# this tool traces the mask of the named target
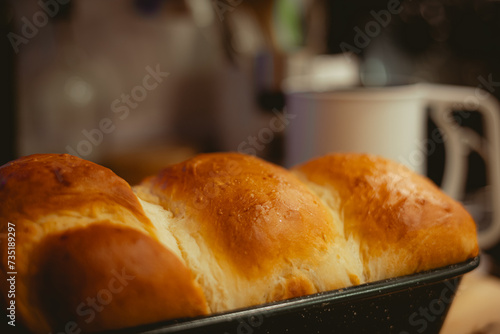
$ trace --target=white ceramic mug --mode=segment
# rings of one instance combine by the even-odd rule
[[[491,195],[493,210],[492,223],[485,229],[479,231],[479,242],[482,248],[488,248],[500,242],[500,107],[496,99],[486,92],[478,88],[420,83],[397,86],[340,89],[331,91],[307,91],[294,89],[294,85],[289,82],[285,87],[287,113],[295,115],[286,130],[285,165],[289,167],[315,157],[332,152],[361,152],[380,155],[406,165],[415,171],[425,175],[427,154],[439,143],[444,142],[446,157],[445,171],[441,188],[448,194],[459,201],[464,198],[467,173],[467,156],[472,149],[479,152],[487,162],[487,179],[492,190]],[[453,110],[477,110],[482,114],[485,126],[485,141],[476,133],[460,126],[452,114]],[[426,132],[427,107],[430,107],[432,118],[442,133],[430,134],[429,139]],[[458,117],[467,117],[468,113],[463,112]]]

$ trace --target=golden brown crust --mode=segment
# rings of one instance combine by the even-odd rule
[[[167,319],[207,314],[207,305],[201,290],[194,282],[191,272],[183,265],[177,257],[152,238],[138,231],[115,225],[102,221],[84,228],[79,228],[48,236],[37,248],[37,257],[33,262],[31,270],[31,297],[40,306],[53,329],[62,330],[68,321],[74,321],[83,332],[108,330],[156,322]]]
[[[217,153],[200,155],[185,162],[168,167],[157,175],[147,179],[142,184],[141,189],[159,197],[161,205],[175,214],[187,214],[199,223],[203,235],[217,255],[227,260],[247,277],[261,277],[271,271],[277,263],[287,259],[301,258],[314,260],[314,253],[326,249],[329,242],[334,241],[332,231],[325,222],[329,219],[326,209],[312,193],[294,176],[287,170],[254,157],[235,153]]]
[[[352,236],[359,240],[361,253],[364,260],[367,280],[380,279],[381,271],[389,277],[407,274],[463,261],[478,254],[478,249],[475,223],[461,204],[448,197],[429,180],[394,162],[378,157],[360,154],[332,154],[295,167],[294,171],[306,181],[329,189],[336,198],[331,209],[342,213],[346,237]],[[376,272],[369,264],[382,257],[386,267]]]
[[[45,154],[25,157],[0,167],[0,232],[6,233],[9,221],[15,225],[16,241],[16,301],[17,319],[35,332],[48,332],[56,329],[51,326],[75,319],[66,317],[75,313],[74,302],[84,302],[91,290],[103,288],[101,284],[110,275],[108,270],[127,262],[131,271],[146,269],[152,272],[156,265],[164,265],[169,271],[160,270],[148,280],[138,272],[139,279],[135,284],[143,290],[132,289],[116,298],[122,303],[115,303],[97,316],[91,324],[81,323],[82,327],[90,329],[123,327],[123,325],[136,325],[162,319],[170,314],[174,316],[182,315],[176,305],[185,306],[184,314],[206,314],[206,303],[201,291],[177,256],[158,243],[154,227],[128,184],[108,169],[93,163],[68,155]],[[135,308],[147,302],[140,295],[132,296],[142,290],[145,296],[155,301],[159,298],[169,301],[179,296],[178,291],[187,292],[189,287],[193,291],[182,298],[186,303],[175,303],[170,308],[159,302],[142,308]],[[0,279],[3,299],[7,296],[6,276],[7,270],[7,247],[1,247]],[[49,293],[48,286],[58,291],[64,286],[68,287],[56,297],[45,295],[44,301],[54,300],[60,306],[52,307],[49,303],[37,308],[37,293]],[[172,271],[176,273],[165,286],[173,284],[175,288],[168,292],[159,285]],[[117,315],[117,307],[130,314],[125,319]],[[93,226],[105,220],[106,226]],[[184,286],[175,286],[180,280],[184,281]],[[199,303],[190,308],[188,304],[195,301]],[[145,263],[138,262],[143,255]],[[79,277],[86,281],[73,281]],[[46,307],[55,312],[46,312]],[[46,275],[53,275],[49,281]],[[72,243],[64,243],[67,238]],[[73,282],[77,285],[64,285]]]
[[[184,162],[166,168],[156,176],[150,177],[135,189],[138,196],[150,201],[155,201],[174,214],[176,233],[180,247],[184,249],[186,263],[199,278],[212,312],[216,312],[314,293],[325,287],[344,286],[348,279],[344,268],[340,268],[341,276],[333,275],[319,279],[317,272],[321,270],[326,271],[341,267],[330,261],[331,245],[335,244],[336,232],[328,222],[331,218],[327,210],[313,194],[290,171],[251,156],[234,153],[216,153],[200,155]]]
[[[336,154],[317,159],[296,167],[292,172],[254,157],[235,153],[203,154],[167,168],[157,175],[148,178],[132,190],[126,182],[104,167],[67,155],[34,155],[0,166],[0,233],[6,233],[8,221],[16,224],[16,302],[18,318],[35,332],[64,331],[69,322],[73,330],[91,331],[113,329],[181,317],[200,315],[263,303],[421,271],[463,261],[478,254],[475,223],[461,205],[444,194],[428,180],[393,162],[374,156],[354,154]],[[1,247],[0,284],[2,296],[6,297],[7,247]]]
[[[66,154],[35,154],[15,160],[0,167],[0,217],[5,220],[16,221],[27,219],[34,221],[43,216],[64,210],[78,210],[96,205],[109,207],[118,206],[127,210],[134,215],[146,226],[151,224],[145,215],[137,199],[131,190],[129,185],[110,170],[94,163]]]

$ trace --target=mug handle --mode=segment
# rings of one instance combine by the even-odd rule
[[[445,155],[446,159],[442,185],[442,190],[456,200],[461,200],[465,194],[465,185],[467,174],[467,156],[471,150],[479,151],[486,163],[487,181],[491,185],[492,216],[492,222],[487,229],[478,232],[478,240],[480,247],[485,249],[494,246],[500,239],[500,104],[491,94],[479,88],[432,84],[421,84],[427,101],[431,107],[431,117],[442,132],[445,148]],[[471,110],[478,111],[483,116],[484,132],[486,140],[486,151],[481,149],[482,140],[478,134],[460,126],[453,117],[452,110]]]

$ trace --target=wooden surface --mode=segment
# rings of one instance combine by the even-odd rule
[[[463,279],[440,334],[500,334],[500,279],[494,276],[488,275],[481,267],[476,270],[464,276]]]

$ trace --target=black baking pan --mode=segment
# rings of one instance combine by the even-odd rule
[[[316,294],[258,306],[202,317],[170,321],[112,332],[117,334],[134,333],[150,334],[179,333],[188,334],[209,333],[232,334],[277,333],[393,333],[399,334],[416,333],[439,333],[463,275],[479,266],[479,256],[461,263],[414,274]]]
[[[181,333],[185,334],[214,333],[227,334],[292,333],[308,334],[313,333],[393,333],[397,334],[420,333],[439,333],[463,275],[479,266],[479,256],[461,263],[419,273],[311,295],[213,315],[195,318],[172,320],[144,326],[105,332],[116,334],[152,334]],[[6,329],[2,327],[0,333],[26,333],[18,327]]]

